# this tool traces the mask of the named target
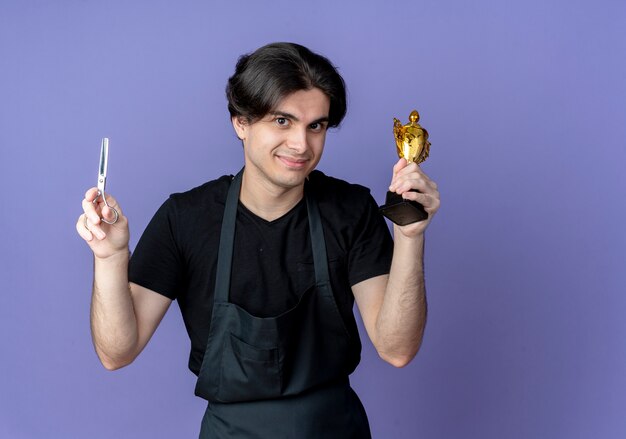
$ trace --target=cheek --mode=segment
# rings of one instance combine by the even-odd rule
[[[259,134],[256,137],[256,141],[255,145],[260,149],[264,149],[267,150],[275,147],[280,144],[284,141],[283,136],[279,133],[269,130]]]
[[[321,154],[324,148],[325,140],[325,133],[321,134],[319,134],[312,137],[309,143],[309,144],[316,154]]]
[[[324,145],[326,142],[326,134],[322,134],[319,138],[320,139],[316,139],[315,147],[315,151],[316,151],[318,155],[321,155],[324,150]]]

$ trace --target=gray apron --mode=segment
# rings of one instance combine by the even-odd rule
[[[265,318],[253,316],[237,305],[228,302],[229,296],[236,216],[243,169],[233,180],[228,192],[222,224],[217,265],[213,311],[207,346],[195,390],[196,395],[209,401],[202,423],[200,438],[265,438],[270,439],[291,438],[306,439],[311,438],[366,439],[371,437],[366,415],[361,403],[349,384],[348,377],[359,362],[360,341],[350,337],[335,301],[329,278],[326,249],[319,210],[309,191],[305,191],[315,270],[315,285],[305,292],[296,306],[278,316]]]

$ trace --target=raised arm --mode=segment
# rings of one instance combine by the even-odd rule
[[[110,370],[115,370],[130,364],[145,347],[169,307],[171,300],[155,292],[128,281],[129,243],[129,232],[128,221],[114,198],[107,195],[108,204],[119,212],[119,220],[114,224],[107,224],[101,220],[101,216],[110,221],[115,220],[115,215],[98,196],[97,188],[91,188],[86,193],[82,203],[84,212],[78,219],[76,226],[77,232],[88,244],[94,255],[94,279],[91,306],[91,327],[93,343],[97,354],[104,367]],[[92,202],[98,197],[97,203]]]
[[[353,286],[353,292],[367,332],[379,354],[384,360],[397,367],[404,367],[414,358],[420,347],[426,322],[427,306],[425,289],[423,260],[424,248],[424,232],[438,209],[440,202],[436,184],[429,179],[414,162],[408,165],[403,158],[394,167],[390,189],[400,194],[406,199],[415,200],[422,204],[429,215],[426,220],[405,226],[394,225],[394,250],[391,268],[389,275],[380,276],[363,281]],[[414,192],[410,190],[415,188],[420,192]]]

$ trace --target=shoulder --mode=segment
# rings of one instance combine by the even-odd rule
[[[315,170],[309,176],[308,184],[318,203],[323,214],[327,214],[330,212],[345,219],[352,219],[356,221],[374,206],[375,202],[370,194],[370,190],[366,187],[358,184],[350,183],[346,181],[326,175],[320,171]]]
[[[232,175],[225,175],[213,180],[209,181],[199,186],[184,192],[176,193],[171,194],[165,204],[169,205],[168,207],[176,212],[181,213],[220,206],[224,207],[227,192],[232,180]]]
[[[371,198],[369,188],[361,185],[348,182],[340,179],[325,175],[323,172],[315,170],[309,176],[308,183],[316,195],[319,201],[329,201],[335,199],[341,200],[345,202],[350,202],[350,200],[345,200],[345,197],[355,198],[361,202]]]
[[[331,195],[334,193],[338,195],[352,194],[358,196],[365,197],[369,196],[370,191],[367,187],[357,184],[352,183],[327,175],[320,171],[314,170],[309,176],[308,182],[314,190],[322,195]]]

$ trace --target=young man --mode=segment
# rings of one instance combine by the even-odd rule
[[[369,336],[383,360],[402,368],[417,354],[422,338],[426,316],[423,264],[424,231],[440,205],[436,186],[416,165],[400,160],[393,168],[390,189],[424,205],[429,219],[394,229],[394,244],[367,188],[328,177],[314,170],[322,155],[327,128],[338,126],[347,111],[343,79],[327,59],[293,43],[270,44],[240,59],[226,89],[233,128],[243,143],[244,167],[236,176],[224,176],[187,192],[172,195],[157,212],[141,238],[129,264],[128,220],[112,197],[108,203],[119,211],[119,220],[110,226],[100,219],[114,220],[114,213],[97,196],[97,188],[88,189],[83,203],[84,213],[77,222],[77,231],[94,251],[95,267],[91,317],[94,346],[105,368],[113,370],[130,364],[147,344],[173,299],[177,299],[192,343],[189,367],[198,377],[196,394],[210,401],[201,426],[200,438],[370,438],[369,425],[363,408],[347,379],[360,360],[361,345],[352,309],[355,300]]]

